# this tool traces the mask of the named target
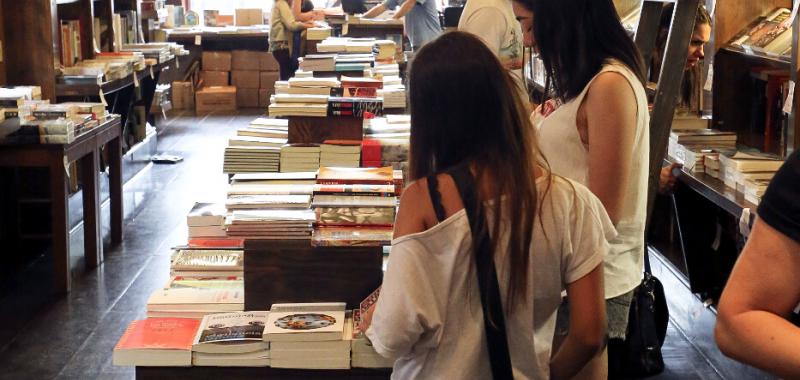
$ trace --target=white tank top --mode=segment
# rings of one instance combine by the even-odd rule
[[[634,289],[641,281],[643,273],[644,233],[646,213],[649,149],[649,116],[646,92],[640,81],[627,66],[617,61],[609,61],[598,74],[606,72],[615,72],[625,77],[634,92],[637,103],[637,113],[635,139],[633,146],[631,170],[627,184],[619,184],[624,187],[626,196],[617,225],[618,236],[610,242],[611,249],[604,265],[605,285],[605,295],[607,299],[624,294]],[[549,163],[553,173],[566,177],[588,186],[588,146],[582,142],[577,127],[577,117],[578,111],[595,76],[577,97],[562,105],[539,124],[538,136],[541,151]]]

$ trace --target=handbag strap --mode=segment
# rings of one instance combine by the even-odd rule
[[[447,172],[454,180],[465,207],[469,222],[473,240],[473,249],[481,301],[484,318],[484,325],[493,380],[513,379],[513,375],[507,339],[502,303],[492,247],[488,232],[484,211],[476,192],[475,181],[467,165],[460,165]],[[445,213],[441,201],[436,174],[428,177],[429,194],[440,222],[444,220]]]

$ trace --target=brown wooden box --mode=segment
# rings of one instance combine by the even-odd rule
[[[289,143],[322,143],[326,140],[336,139],[353,140],[363,140],[363,121],[361,118],[347,117],[289,117],[289,130],[288,137]]]
[[[247,240],[245,244],[244,272],[245,284],[245,310],[269,310],[273,303],[346,302],[348,308],[357,308],[361,301],[382,284],[383,247],[312,247],[309,241],[269,241]]]
[[[260,74],[259,84],[261,89],[266,89],[274,92],[275,86],[275,82],[280,79],[280,73],[275,71],[261,71]]]
[[[260,82],[260,71],[239,70],[235,70],[231,72],[231,84],[238,88],[258,89]]]
[[[260,55],[260,65],[259,69],[262,71],[279,71],[280,67],[277,61],[271,53],[264,53]]]
[[[201,75],[200,75],[203,86],[229,86],[229,71],[201,71]]]
[[[236,8],[235,11],[235,26],[247,26],[264,24],[264,20],[263,11],[261,8]]]
[[[232,56],[230,52],[216,51],[204,51],[202,54],[202,69],[208,71],[230,71],[232,63]]]
[[[213,111],[235,111],[237,107],[236,97],[237,89],[231,86],[216,86],[214,87],[205,87],[198,90],[195,97],[196,101],[196,112],[199,113]]]
[[[259,101],[259,89],[243,88],[237,88],[237,106],[240,108],[257,108],[260,106]]]
[[[194,88],[192,82],[174,81],[172,84],[172,105],[175,110],[190,110],[194,109],[195,103],[195,97]]]
[[[261,56],[270,53],[248,50],[234,50],[232,53],[232,70],[241,70],[260,71],[260,66]]]

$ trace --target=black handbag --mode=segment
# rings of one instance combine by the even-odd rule
[[[513,374],[505,327],[505,319],[502,309],[502,302],[500,296],[500,290],[484,211],[476,192],[475,181],[467,166],[461,165],[448,171],[456,184],[467,214],[471,229],[476,272],[479,284],[480,296],[484,318],[484,325],[493,380],[513,380]],[[436,175],[427,176],[428,182],[428,187],[432,203],[439,222],[445,219],[445,213],[438,190]]]

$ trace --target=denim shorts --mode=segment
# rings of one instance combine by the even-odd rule
[[[626,339],[630,308],[632,301],[634,290],[622,295],[606,300],[606,311],[608,327],[608,337],[614,339]],[[557,313],[557,321],[555,334],[558,336],[566,336],[569,330],[569,308],[568,299],[564,297]]]

